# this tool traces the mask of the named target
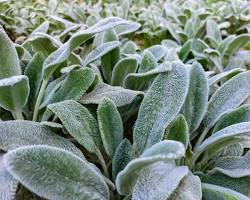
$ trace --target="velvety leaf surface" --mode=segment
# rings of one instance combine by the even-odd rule
[[[137,69],[138,63],[136,59],[137,58],[131,58],[127,57],[129,58],[124,58],[119,60],[115,66],[112,72],[112,74],[111,85],[118,86],[123,86],[124,81],[127,75],[132,74],[130,73],[135,73]]]
[[[182,115],[178,115],[175,120],[171,122],[165,131],[164,135],[164,139],[179,141],[179,142],[183,143],[183,144],[186,148],[189,142],[189,132],[188,125],[186,121],[184,116]]]
[[[200,64],[195,62],[196,63],[193,63],[190,70],[190,74],[189,89],[182,111],[189,126],[189,129],[190,133],[194,132],[198,127],[199,126],[206,111],[207,104],[208,98],[208,93],[209,91],[207,78],[205,72]]]
[[[0,79],[7,78],[13,76],[22,74],[21,73],[21,69],[17,52],[12,42],[9,38],[7,34],[5,33],[4,29],[0,26],[0,69]]]
[[[158,65],[156,60],[154,56],[151,52],[152,51],[146,50],[144,50],[142,57],[142,58],[138,71],[140,73],[144,73],[153,69],[157,67]]]
[[[53,146],[64,149],[73,153],[78,156],[83,157],[82,153],[69,141],[63,137],[59,136],[53,132],[47,127],[39,123],[30,121],[14,120],[16,121],[1,121],[0,124],[0,131],[1,129],[0,138],[0,148],[5,151],[9,151],[15,149],[19,147],[30,145],[46,145]]]
[[[97,115],[99,127],[100,132],[103,145],[107,154],[112,158],[118,146],[122,140],[123,138],[123,124],[122,119],[116,106],[111,100],[107,98],[103,98],[97,109]]]
[[[15,193],[17,189],[18,185],[18,181],[14,179],[14,178],[7,170],[7,168],[3,157],[4,155],[5,154],[0,154],[0,199],[5,200],[14,200],[15,198]]]
[[[203,199],[206,200],[215,200],[213,199],[220,200],[229,200],[227,199],[234,200],[246,200],[250,199],[246,196],[233,190],[226,188],[211,184],[207,184],[203,183],[202,186]]]
[[[125,138],[122,141],[117,148],[112,160],[112,176],[114,181],[116,177],[119,172],[124,169],[130,160],[132,160],[132,146],[129,140]]]
[[[38,145],[36,146],[22,147],[12,151],[5,155],[5,158],[8,171],[25,186],[35,193],[43,197],[56,200],[73,199],[92,200],[90,199],[105,200],[109,200],[109,191],[107,185],[99,174],[85,161],[71,153],[57,148],[44,145]]]
[[[1,79],[0,82],[0,106],[7,110],[12,111],[18,111],[22,110],[22,109],[27,102],[30,90],[28,77],[23,75],[17,75],[19,76],[14,76],[7,78]]]
[[[145,150],[145,151],[140,157],[133,160],[129,162],[127,166],[120,172],[118,174],[115,182],[116,182],[117,191],[121,194],[125,195],[127,194],[131,194],[133,190],[133,188],[136,183],[138,177],[143,169],[152,164],[161,161],[167,161],[173,164],[175,159],[178,159],[184,156],[185,151],[184,147],[181,143],[174,141],[169,140],[165,140],[158,143]]]
[[[132,103],[136,96],[140,95],[143,96],[144,94],[143,92],[126,89],[123,88],[118,86],[111,86],[107,84],[103,83],[97,85],[96,86],[91,92],[84,95],[82,97],[80,101],[81,103],[86,104],[98,104],[100,103],[102,98],[105,97],[106,97],[112,100],[118,107]]]
[[[96,120],[88,110],[88,109],[83,106],[79,103],[76,102],[72,100],[68,100],[57,103],[48,105],[48,109],[50,110],[60,119],[62,123],[69,133],[70,134],[82,145],[90,152],[95,153],[97,149],[100,145],[101,144],[101,140],[98,128],[98,124]]]
[[[244,100],[250,95],[250,72],[244,72],[235,76],[228,81],[219,88],[213,95],[210,100],[208,104],[207,110],[203,120],[203,125],[208,128],[211,128],[222,115],[229,110],[235,108],[245,101]]]
[[[144,149],[149,147],[163,139],[165,129],[172,120],[178,115],[185,100],[188,90],[188,73],[184,65],[177,62],[173,64],[172,70],[166,73],[159,74],[150,87],[145,96],[142,102],[139,110],[138,117],[135,124],[133,135],[133,140],[140,153],[144,151]]]
[[[250,105],[243,105],[238,108],[234,109],[231,111],[223,115],[218,121],[215,126],[213,130],[213,134],[214,133],[218,131],[231,125],[243,122],[249,122],[250,120]]]
[[[92,84],[94,81],[95,77],[94,73],[91,69],[87,68],[80,68],[82,69],[72,70],[60,84],[60,87],[47,98],[45,96],[44,101],[41,105],[41,109],[49,104],[59,102],[65,100],[79,100],[81,96],[85,93]]]

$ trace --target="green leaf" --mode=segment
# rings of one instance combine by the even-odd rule
[[[214,20],[210,19],[209,18],[206,22],[206,33],[209,38],[211,38],[217,42],[220,43],[222,40],[221,34],[219,28],[217,24]]]
[[[0,199],[5,200],[11,200],[15,199],[15,194],[18,187],[18,182],[7,170],[7,169],[4,158],[3,159],[4,154],[0,154]]]
[[[212,151],[215,151],[221,148],[225,148],[226,146],[225,142],[227,142],[227,145],[231,144],[229,142],[230,140],[234,140],[235,137],[239,136],[243,136],[249,134],[250,130],[250,122],[243,122],[241,123],[235,124],[225,128],[215,133],[203,141],[201,145],[195,151],[197,155],[199,155],[203,152],[212,149]],[[211,156],[211,151],[210,154]],[[222,145],[223,143],[223,147]]]
[[[115,104],[109,99],[107,98],[103,98],[97,109],[97,115],[99,127],[100,132],[103,145],[107,154],[112,158],[118,146],[122,140],[123,138],[123,124],[122,119],[117,109]]]
[[[121,50],[123,54],[132,54],[136,53],[136,51],[138,48],[136,44],[136,43],[133,42],[133,41],[130,41],[126,42],[122,48],[122,50]]]
[[[28,77],[29,81],[30,90],[29,99],[33,104],[34,105],[40,88],[42,81],[42,68],[44,59],[41,53],[36,53],[32,58],[25,69],[24,74],[25,75]]]
[[[157,67],[158,65],[156,60],[154,56],[151,52],[152,51],[146,50],[144,50],[142,57],[142,58],[138,71],[140,73],[144,73],[153,69]]]
[[[101,65],[103,73],[104,78],[109,82],[111,81],[112,73],[113,69],[118,61],[120,57],[120,48],[118,47],[101,57]],[[116,33],[113,29],[110,29],[105,32],[103,36],[103,43],[109,42],[112,41],[119,41],[118,35]]]
[[[74,49],[78,46],[85,42],[96,34],[112,28],[116,26],[120,26],[129,24],[130,22],[127,21],[116,17],[109,17],[104,19],[99,21],[99,22],[87,29],[76,33],[65,43],[59,48],[47,57],[44,63],[43,68],[43,79],[48,79],[54,71],[58,68],[61,63],[65,62],[70,55],[73,50]]]
[[[114,102],[117,107],[119,107],[132,103],[135,98],[139,95],[143,96],[144,94],[143,92],[126,89],[116,86],[111,86],[107,84],[103,83],[101,83],[97,85],[96,86],[91,92],[84,95],[82,97],[80,101],[83,104],[100,104],[102,98],[105,97],[109,98],[110,99]]]
[[[34,145],[45,145],[54,146],[69,151],[82,158],[84,158],[80,150],[77,149],[71,142],[64,138],[58,135],[51,131],[51,129],[41,124],[36,122],[30,121],[14,120],[16,121],[4,121],[0,122],[0,128],[1,132],[0,137],[0,149],[5,151],[9,151],[23,146]]]
[[[50,110],[59,118],[66,129],[69,133],[71,135],[76,139],[78,143],[85,147],[89,152],[94,153],[95,153],[97,149],[100,145],[101,144],[101,140],[98,128],[98,124],[96,120],[86,108],[80,104],[72,100],[68,100],[57,103],[48,105],[48,109]]]
[[[119,41],[110,41],[112,42],[107,42],[102,44],[95,49],[89,53],[85,59],[85,65],[87,65],[92,62],[100,58],[106,54],[120,46],[120,45]]]
[[[212,77],[208,79],[208,82],[210,87],[215,84],[225,79],[228,79],[244,71],[243,69],[239,68],[234,68],[234,69],[227,71],[219,73],[214,76],[212,76]]]
[[[196,62],[192,64],[190,71],[189,86],[189,90],[184,104],[182,110],[182,112],[186,119],[189,127],[189,131],[191,135],[199,126],[201,122],[206,111],[207,104],[208,98],[208,94],[209,90],[208,85],[208,81],[205,72],[202,66],[198,63]]]
[[[225,49],[223,53],[223,55],[225,55],[229,58],[235,53],[242,47],[247,43],[250,41],[250,34],[242,34],[238,36],[229,42],[229,43]]]
[[[155,59],[156,63],[157,62],[161,59],[163,58],[166,53],[167,49],[162,45],[154,45],[150,47],[146,49],[146,50],[150,51],[153,55]]]
[[[208,48],[204,50],[203,53],[208,59],[212,64],[213,65],[216,67],[218,72],[222,72],[223,70],[223,66],[221,60],[222,62],[221,58],[221,55],[219,51],[212,49]]]
[[[85,94],[85,93],[92,84],[94,82],[95,76],[94,72],[91,69],[87,68],[81,68],[79,69],[73,70],[69,72],[69,73],[64,80],[60,83],[60,87],[49,96],[45,97],[43,102],[39,108],[43,108],[52,103],[61,102],[59,101],[68,100],[79,100],[81,96]]]
[[[166,161],[171,163],[174,164],[174,160],[180,158],[185,155],[185,151],[184,147],[181,143],[174,141],[169,140],[165,140],[156,144],[145,150],[145,151],[140,157],[133,160],[129,162],[127,166],[118,174],[115,182],[116,182],[117,191],[121,194],[124,195],[131,194],[136,183],[138,177],[143,169],[152,164],[161,161]]]
[[[16,111],[21,111],[24,106],[27,102],[29,94],[30,89],[29,84],[29,80],[27,76],[21,75],[17,75],[19,76],[14,76],[7,78],[1,79],[0,82],[0,106],[7,110],[15,112]]]
[[[118,173],[124,169],[129,162],[130,161],[132,160],[132,146],[129,140],[125,138],[126,139],[123,139],[117,148],[112,160],[112,174],[113,180],[115,180]]]
[[[233,190],[223,187],[211,184],[202,183],[202,196],[204,200],[230,200],[247,200],[250,199],[246,196]]]
[[[137,59],[136,58],[132,58],[126,57],[128,58],[124,58],[118,61],[113,70],[112,73],[111,85],[118,86],[123,86],[124,81],[127,75],[129,75],[131,73],[135,73],[137,69],[138,65]]]
[[[250,153],[245,154],[247,155],[241,156],[229,156],[216,159],[214,165],[213,164],[214,168],[208,172],[210,173],[208,174],[212,174],[215,172],[219,172],[233,178],[239,178],[247,176],[250,176]]]
[[[1,26],[0,27],[0,70],[0,79],[6,78],[17,75],[21,75],[21,69],[17,52],[12,42]]]
[[[175,120],[171,122],[165,131],[164,135],[164,139],[173,140],[181,142],[187,148],[189,141],[189,133],[187,121],[186,121],[184,116],[182,115],[178,115]]]
[[[214,133],[218,131],[231,125],[243,122],[249,122],[250,120],[250,105],[244,105],[227,113],[222,116],[218,121],[215,126],[213,130],[213,134]]]
[[[223,114],[229,110],[237,107],[247,99],[247,98],[250,94],[250,81],[249,83],[250,76],[250,72],[244,72],[235,76],[222,85],[213,95],[210,100],[208,104],[206,113],[203,120],[203,126],[210,128],[214,125]]]
[[[47,21],[45,21],[37,27],[30,35],[31,36],[36,35],[38,33],[46,33],[47,32],[49,28],[49,23],[51,22]]]
[[[151,83],[151,82],[158,74],[163,73],[164,73],[171,70],[171,65],[166,62],[167,63],[163,63],[156,68],[144,73],[131,73],[127,75],[124,81],[124,87],[133,90],[137,90],[142,91],[147,90]]]
[[[133,140],[137,147],[139,152],[142,153],[145,149],[162,140],[164,135],[164,131],[171,121],[178,115],[185,100],[188,90],[188,86],[189,82],[188,77],[188,73],[185,66],[178,62],[173,62],[171,71],[165,73],[159,74],[150,87],[147,92],[142,102],[139,110],[138,117],[135,123],[133,134]]]
[[[179,55],[179,56],[182,61],[185,61],[186,60],[188,56],[191,51],[192,47],[192,40],[189,40],[185,42],[180,50]]]
[[[232,178],[223,174],[219,173],[215,173],[213,174],[209,174],[201,181],[208,183],[213,184],[231,189],[250,197],[250,178],[249,176],[240,178]]]
[[[58,200],[67,199],[79,199],[90,200],[94,198],[100,200],[109,200],[109,191],[106,184],[98,172],[85,161],[71,153],[57,148],[44,145],[35,145],[37,146],[22,147],[15,150],[11,151],[4,156],[8,171],[27,188],[38,195],[48,199]]]
[[[133,191],[132,200],[138,200],[145,199],[143,200],[160,199],[183,200],[192,200],[196,199],[197,200],[201,199],[201,181],[197,176],[193,176],[189,171],[187,167],[185,166],[176,167],[171,164],[162,162],[158,162],[151,165],[144,169],[139,176]]]

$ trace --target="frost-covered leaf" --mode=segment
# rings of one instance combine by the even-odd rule
[[[241,156],[229,156],[216,159],[214,165],[213,164],[214,168],[208,173],[213,173],[217,171],[230,177],[235,178],[240,178],[246,176],[250,176],[250,153],[245,154],[247,155]]]
[[[111,51],[101,57],[101,70],[102,68],[104,78],[109,82],[111,81],[112,73],[113,69],[118,61],[120,57],[120,48],[118,47],[116,48],[115,48]],[[116,33],[113,29],[112,29],[105,31],[105,32],[103,36],[103,43],[109,42],[112,41],[119,41],[118,35]]]
[[[201,145],[196,149],[196,154],[199,155],[203,152],[208,150],[211,149],[213,150],[211,151],[215,151],[219,149],[224,147],[225,149],[225,143],[226,141],[228,146],[230,144],[229,141],[231,140],[233,141],[235,137],[240,136],[248,135],[250,132],[250,122],[243,122],[241,123],[235,124],[218,131],[203,141]],[[222,145],[223,143],[223,147]]]
[[[65,100],[79,100],[81,96],[85,93],[92,84],[94,82],[95,76],[92,70],[88,68],[82,68],[80,69],[72,70],[60,84],[60,86],[57,90],[47,97],[45,96],[43,103],[42,103],[40,108],[43,108],[49,104],[59,102]]]
[[[84,95],[82,97],[80,101],[81,103],[86,104],[98,104],[100,103],[102,98],[105,97],[106,97],[112,100],[118,107],[132,103],[136,96],[140,95],[143,96],[144,94],[143,92],[126,89],[116,86],[111,86],[107,84],[103,83],[97,85],[96,86],[91,92]]]
[[[85,65],[87,65],[92,62],[100,58],[114,49],[120,46],[120,45],[119,41],[110,41],[112,42],[107,42],[102,44],[88,54],[85,60]]]
[[[118,35],[119,36],[127,34],[134,32],[140,28],[141,26],[141,24],[136,22],[131,22],[128,24],[126,24],[122,26],[117,26],[116,25],[115,30]]]
[[[211,85],[215,84],[224,79],[230,78],[234,76],[243,71],[244,71],[243,69],[239,68],[234,68],[234,69],[227,71],[216,74],[218,75],[212,76],[212,77],[208,79],[209,86],[213,86]]]
[[[124,87],[127,88],[134,90],[144,91],[144,90],[148,89],[149,86],[151,82],[158,74],[163,73],[164,73],[171,70],[172,69],[171,65],[167,63],[163,63],[156,68],[144,73],[132,73],[128,74],[124,82]]]
[[[156,63],[157,62],[165,56],[167,49],[162,45],[154,45],[150,47],[146,49],[146,50],[150,51],[153,55],[155,59]]]
[[[73,153],[78,156],[82,157],[83,158],[81,151],[76,148],[71,142],[64,138],[60,136],[59,136],[53,132],[47,127],[39,123],[30,121],[14,120],[16,121],[1,121],[0,124],[0,128],[1,132],[0,137],[0,148],[5,151],[9,151],[15,149],[19,147],[31,145],[46,145],[53,146],[64,149]]]
[[[128,162],[132,160],[132,146],[129,140],[125,138],[122,141],[117,148],[112,160],[112,174],[113,180],[115,180],[118,173],[125,168],[128,163]]]
[[[14,200],[15,198],[15,193],[17,189],[18,185],[18,181],[7,171],[7,168],[3,157],[4,155],[5,154],[0,154],[0,199],[3,200]]]
[[[112,73],[111,85],[118,86],[123,86],[124,81],[127,75],[129,75],[131,73],[135,73],[137,69],[138,63],[136,58],[132,58],[126,57],[128,58],[124,58],[118,61],[113,70]]]
[[[165,131],[164,135],[164,139],[179,141],[179,142],[183,143],[183,144],[186,148],[189,142],[189,131],[187,121],[186,121],[184,116],[182,115],[178,115],[175,120],[171,122]]]
[[[230,189],[223,187],[211,184],[202,183],[202,196],[204,200],[230,200],[228,199],[237,200],[247,200],[250,199],[246,196],[240,193]]]
[[[189,132],[192,133],[197,129],[201,122],[206,111],[207,104],[208,98],[208,93],[209,91],[207,78],[202,66],[198,63],[196,62],[192,64],[190,71],[189,86],[189,90],[184,104],[182,110],[183,114],[185,117],[189,126]]]
[[[203,177],[203,182],[213,184],[231,189],[243,194],[249,197],[250,198],[250,176],[238,178],[233,178],[220,173],[215,173],[213,174],[207,174],[209,175],[204,178]]]
[[[164,135],[164,130],[168,125],[179,113],[185,100],[188,90],[188,86],[189,82],[188,77],[188,73],[184,65],[178,62],[174,62],[172,65],[172,70],[165,73],[159,74],[150,87],[147,92],[141,104],[139,111],[138,117],[135,123],[133,138],[133,140],[137,147],[139,152],[142,153],[145,149],[162,140]]]
[[[21,111],[24,106],[27,102],[30,90],[28,77],[24,75],[17,75],[19,76],[14,76],[7,78],[1,79],[0,82],[0,106],[7,110],[12,111]]]
[[[212,49],[208,48],[210,49],[205,49],[203,52],[203,53],[208,59],[217,69],[217,71],[221,72],[223,71],[223,67],[221,57],[221,55],[219,51]]]
[[[121,51],[122,51],[123,54],[132,54],[136,53],[136,51],[138,48],[136,44],[137,43],[135,43],[132,41],[128,41],[128,42],[123,45],[125,46],[123,46]]]
[[[214,20],[210,19],[209,18],[206,22],[206,33],[207,37],[211,38],[217,42],[220,43],[222,39],[221,34],[219,28],[217,24]]]
[[[65,199],[84,199],[89,200],[93,199],[102,200],[109,200],[109,191],[106,184],[98,172],[85,161],[67,151],[53,147],[51,147],[44,145],[34,145],[36,146],[22,147],[11,151],[4,156],[8,171],[19,181],[30,190],[38,195],[48,199],[60,200]]]
[[[144,73],[153,69],[157,67],[158,65],[156,60],[154,56],[151,52],[152,51],[146,50],[144,50],[142,57],[142,58],[138,71],[140,73]]]
[[[223,115],[218,121],[215,126],[213,130],[213,134],[214,133],[218,131],[231,125],[243,122],[249,122],[250,120],[250,105],[244,105],[238,108],[234,109],[231,111]]]
[[[9,38],[7,34],[5,33],[4,29],[0,26],[0,69],[0,79],[6,78],[17,75],[21,75],[21,69],[17,52],[12,42]]]
[[[132,193],[134,186],[136,183],[138,177],[143,169],[152,164],[161,161],[167,161],[173,164],[174,164],[174,160],[183,157],[185,153],[185,149],[183,145],[179,142],[169,140],[165,140],[156,144],[145,150],[145,151],[140,157],[133,160],[129,162],[127,166],[120,172],[118,174],[115,182],[116,182],[117,191],[121,194],[125,195],[130,194]]]
[[[132,200],[140,200],[142,199],[147,200],[156,199],[163,200],[167,199],[176,200],[201,200],[201,181],[197,176],[193,176],[189,171],[187,167],[185,166],[176,167],[172,164],[162,162],[158,162],[151,165],[144,169],[139,176],[134,188],[132,196]]]
[[[101,144],[101,140],[98,128],[98,124],[96,120],[88,110],[88,109],[83,106],[80,104],[72,100],[68,100],[57,103],[48,105],[48,109],[50,110],[59,118],[66,129],[77,141],[78,143],[82,145],[90,152],[95,153],[97,149],[100,145]]]
[[[115,104],[109,99],[107,98],[103,98],[97,109],[97,115],[99,127],[100,132],[103,145],[107,154],[112,158],[118,146],[122,140],[123,138],[123,124],[122,119],[117,109]]]
[[[231,109],[233,109],[240,105],[242,103],[243,103],[250,94],[250,72],[244,72],[235,76],[228,81],[219,88],[213,95],[210,100],[208,104],[206,113],[203,120],[203,126],[210,128],[213,126],[224,113]]]
[[[49,23],[51,22],[47,21],[45,21],[39,25],[30,35],[30,37],[37,34],[38,33],[46,33],[47,32],[49,28]]]
[[[97,33],[110,29],[117,26],[126,25],[131,23],[127,21],[116,17],[109,17],[104,19],[99,21],[99,22],[87,29],[73,34],[71,38],[59,48],[47,57],[44,63],[43,68],[43,78],[46,79],[58,68],[61,63],[65,62],[70,55],[73,49],[80,45],[92,37]]]

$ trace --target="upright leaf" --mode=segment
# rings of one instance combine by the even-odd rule
[[[124,58],[118,61],[118,62],[115,66],[112,73],[111,85],[118,86],[123,86],[124,81],[127,75],[129,75],[131,73],[135,73],[137,69],[138,63],[136,58],[131,58],[127,57],[129,58]]]
[[[197,129],[201,122],[206,110],[208,98],[208,93],[209,91],[207,78],[205,72],[200,64],[196,62],[192,64],[190,71],[189,85],[189,89],[182,111],[189,126],[189,130],[191,134],[192,133]]]
[[[111,157],[113,157],[118,146],[122,140],[123,138],[123,124],[122,119],[117,109],[115,104],[109,99],[107,98],[103,98],[97,109],[97,115],[99,127],[100,132],[103,145],[107,154]]]
[[[207,110],[203,120],[203,126],[208,127],[206,128],[211,128],[222,115],[229,110],[235,108],[245,101],[244,100],[250,95],[250,72],[244,72],[235,76],[228,81],[219,88],[213,95],[210,100],[208,104]]]
[[[142,153],[145,149],[162,140],[164,135],[164,130],[174,118],[178,115],[185,100],[188,90],[188,73],[184,65],[177,62],[172,63],[173,66],[171,71],[165,73],[159,74],[150,87],[147,92],[144,98],[140,107],[138,117],[136,121],[134,129],[133,140],[140,153]]]
[[[86,108],[80,104],[72,100],[68,100],[57,103],[48,105],[48,109],[50,110],[59,118],[66,129],[75,139],[91,153],[95,153],[97,149],[100,145],[101,141],[100,135],[98,129],[98,125],[96,120]]]
[[[6,78],[17,75],[21,75],[21,69],[19,61],[18,55],[14,46],[12,42],[7,35],[1,26],[0,27],[0,70],[0,79]]]
[[[139,67],[138,71],[139,73],[143,73],[151,70],[157,67],[158,65],[156,60],[154,56],[151,52],[152,51],[146,50],[145,49],[142,56],[142,60]]]

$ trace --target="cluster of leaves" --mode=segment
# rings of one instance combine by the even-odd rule
[[[247,69],[247,64],[239,51],[250,39],[249,34],[232,35],[224,36],[216,20],[202,16],[201,12],[197,10],[197,14],[191,15],[186,19],[185,25],[178,21],[178,27],[172,28],[174,22],[165,20],[174,39],[163,39],[161,43],[141,50],[135,42],[127,38],[127,35],[140,29],[141,25],[118,17],[97,18],[86,26],[77,23],[71,24],[61,18],[53,18],[65,23],[63,28],[57,28],[47,19],[36,28],[22,44],[14,44],[4,30],[0,28],[0,167],[0,200],[34,200],[45,199],[54,200],[79,199],[90,200],[94,199],[107,200],[111,199],[154,200],[167,199],[172,200],[227,199],[248,200],[250,195],[250,73]],[[107,9],[115,4],[104,4],[106,15],[110,16]],[[186,18],[176,14],[176,19],[180,20]],[[188,11],[182,11],[188,15]]]

